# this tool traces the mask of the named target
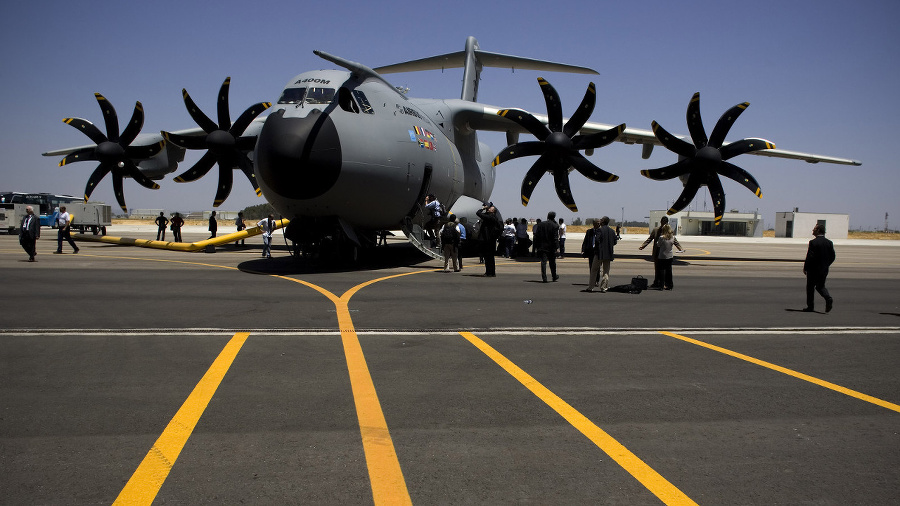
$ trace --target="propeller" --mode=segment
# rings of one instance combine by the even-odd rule
[[[194,181],[207,174],[215,163],[219,165],[219,182],[213,205],[217,207],[228,197],[232,188],[234,168],[238,168],[246,175],[258,196],[262,196],[251,163],[246,153],[254,149],[257,136],[242,136],[243,132],[258,115],[271,106],[269,102],[258,103],[245,110],[233,124],[230,119],[228,95],[231,77],[227,77],[220,88],[217,105],[218,125],[214,122],[196,106],[186,89],[182,90],[184,102],[189,113],[196,123],[202,128],[206,135],[182,135],[169,132],[161,132],[166,140],[186,149],[198,150],[203,149],[208,150],[191,168],[173,180],[180,183]]]
[[[732,158],[745,153],[767,149],[774,149],[775,145],[765,139],[751,138],[743,139],[723,146],[724,138],[739,115],[750,105],[747,101],[736,105],[721,115],[708,139],[702,123],[699,108],[699,92],[694,94],[687,108],[687,122],[693,145],[672,135],[660,126],[656,121],[652,121],[652,128],[655,136],[665,147],[679,155],[680,160],[674,164],[661,168],[641,171],[642,175],[654,180],[668,180],[676,177],[687,176],[683,191],[666,214],[674,214],[686,207],[693,199],[700,187],[706,185],[709,190],[714,204],[715,224],[719,224],[725,212],[725,195],[719,176],[725,176],[741,184],[761,198],[761,189],[753,176],[743,169],[726,161]]]
[[[64,122],[80,130],[94,142],[96,146],[75,150],[58,163],[60,167],[73,162],[91,160],[100,162],[90,177],[85,188],[84,200],[87,201],[98,183],[111,172],[115,195],[121,209],[127,213],[123,190],[123,177],[130,177],[146,188],[159,189],[158,185],[141,172],[133,160],[149,158],[159,153],[166,142],[162,141],[146,146],[131,146],[143,126],[144,116],[142,104],[137,101],[131,119],[120,136],[118,119],[115,109],[109,101],[99,93],[94,94],[104,115],[106,135],[90,122],[79,118],[64,118]]]
[[[556,192],[562,203],[572,211],[578,211],[572,195],[568,178],[569,170],[573,168],[591,180],[599,182],[612,182],[618,180],[618,176],[601,169],[585,158],[579,151],[603,147],[613,142],[625,130],[625,123],[605,131],[587,135],[576,135],[592,114],[595,105],[596,95],[594,83],[590,83],[579,107],[571,118],[563,125],[562,110],[558,94],[548,81],[539,77],[538,82],[542,89],[547,107],[549,120],[547,126],[529,113],[518,109],[506,109],[498,111],[498,115],[505,117],[515,122],[533,134],[539,140],[518,143],[505,147],[492,162],[493,167],[517,157],[539,155],[538,159],[527,172],[521,187],[521,196],[523,207],[527,205],[536,184],[545,173],[549,172],[553,175]]]

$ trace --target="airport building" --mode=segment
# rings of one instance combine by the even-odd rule
[[[690,236],[708,236],[712,235],[746,237],[762,237],[764,228],[764,222],[758,212],[742,213],[733,211],[725,213],[721,221],[721,227],[715,227],[715,216],[713,212],[705,211],[682,211],[669,216],[669,223],[677,235]],[[662,210],[650,211],[650,229],[659,226],[660,220],[667,212]]]
[[[812,236],[812,228],[817,224],[825,224],[826,236],[832,239],[848,239],[849,225],[849,214],[815,213],[800,212],[796,207],[792,212],[776,212],[775,237],[799,237],[804,238]]]

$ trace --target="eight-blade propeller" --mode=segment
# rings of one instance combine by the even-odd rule
[[[537,182],[547,172],[552,172],[557,195],[565,206],[574,212],[577,208],[571,192],[568,176],[569,170],[573,168],[592,180],[599,182],[612,182],[618,180],[617,176],[601,169],[585,158],[579,151],[603,147],[614,141],[625,130],[625,123],[606,131],[588,135],[576,135],[589,118],[595,106],[596,94],[594,82],[590,84],[578,109],[564,126],[559,96],[554,88],[544,79],[539,77],[538,81],[542,89],[547,107],[549,120],[547,126],[528,112],[517,109],[506,109],[498,111],[499,115],[518,123],[536,137],[537,141],[523,142],[511,145],[502,150],[493,161],[493,166],[518,157],[536,155],[541,155],[527,172],[521,187],[522,204],[526,207]]]
[[[703,127],[699,109],[699,92],[694,94],[687,109],[687,122],[693,145],[672,135],[660,126],[656,121],[652,121],[652,128],[655,136],[666,148],[678,154],[681,159],[674,164],[661,168],[641,171],[642,175],[654,180],[665,180],[687,175],[687,179],[683,191],[667,213],[671,215],[681,210],[691,202],[701,186],[706,185],[709,189],[714,205],[715,225],[719,224],[725,212],[725,195],[719,176],[721,175],[737,181],[761,198],[761,190],[756,180],[746,171],[726,161],[743,153],[767,149],[774,149],[775,145],[763,139],[753,138],[743,139],[723,146],[724,139],[737,117],[750,105],[746,102],[736,105],[724,113],[716,124],[709,139]]]
[[[184,88],[183,99],[190,115],[206,134],[197,136],[161,132],[166,140],[187,149],[203,149],[208,150],[190,169],[174,179],[177,182],[188,182],[196,180],[208,173],[214,164],[219,164],[219,183],[213,206],[217,207],[229,196],[232,186],[234,169],[239,168],[247,176],[258,197],[262,194],[253,171],[252,164],[246,153],[254,149],[257,136],[242,136],[243,132],[257,116],[272,105],[268,102],[262,102],[249,107],[233,124],[230,119],[228,95],[231,77],[227,77],[221,86],[217,102],[218,124],[214,122],[197,107]]]
[[[144,118],[141,102],[137,101],[131,119],[120,136],[117,114],[111,103],[99,93],[94,93],[104,115],[106,135],[90,122],[79,118],[64,118],[64,122],[80,130],[94,142],[97,146],[76,150],[59,161],[59,167],[74,162],[91,160],[100,162],[88,180],[83,196],[86,202],[101,179],[111,172],[115,195],[120,208],[127,213],[123,190],[123,177],[130,177],[146,188],[158,190],[159,186],[142,173],[132,159],[149,158],[159,153],[164,145],[164,140],[148,146],[131,146],[143,126]]]

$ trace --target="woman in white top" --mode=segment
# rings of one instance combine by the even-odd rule
[[[505,258],[511,258],[516,236],[516,228],[512,219],[507,219],[504,226],[501,236],[503,243],[502,256]]]
[[[673,256],[673,245],[680,252],[684,251],[675,237],[669,225],[665,224],[660,227],[659,235],[657,239],[657,244],[659,251],[658,256],[659,260],[656,264],[660,270],[656,277],[661,280],[663,285],[663,289],[670,290],[673,288],[673,276],[672,272]]]

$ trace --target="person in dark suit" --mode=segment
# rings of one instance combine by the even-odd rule
[[[581,252],[583,258],[587,258],[589,261],[589,272],[594,272],[592,269],[594,258],[594,235],[600,227],[600,219],[593,219],[592,224],[593,228],[587,230],[582,244]],[[599,271],[597,271],[593,281],[593,285],[599,284]]]
[[[818,292],[826,301],[825,311],[830,312],[833,307],[833,299],[825,286],[825,282],[831,265],[836,257],[833,242],[825,238],[825,226],[821,224],[816,224],[812,231],[815,238],[809,242],[808,251],[804,262],[803,271],[807,278],[806,288],[807,304],[803,312],[814,312],[814,291]]]
[[[560,278],[557,274],[556,263],[557,252],[560,244],[559,235],[559,228],[556,222],[556,213],[552,211],[547,214],[547,220],[535,225],[533,229],[534,244],[537,252],[541,260],[541,270],[542,280],[544,283],[548,282],[547,273],[547,265],[549,262],[552,281],[556,281]]]
[[[216,211],[212,211],[212,212],[209,218],[209,225],[208,229],[211,234],[210,239],[216,237],[217,233],[217,226]]]
[[[182,242],[181,228],[185,224],[183,219],[177,211],[173,217],[171,221],[171,229],[173,232],[173,240],[176,242]]]
[[[156,225],[157,223],[158,229],[156,241],[165,241],[165,236],[166,228],[169,224],[169,220],[165,217],[164,212],[160,212],[160,214],[155,220]]]
[[[496,277],[495,261],[495,257],[497,245],[497,241],[501,234],[503,227],[503,222],[501,214],[491,202],[485,204],[476,214],[481,221],[478,236],[481,246],[481,252],[484,259],[485,269],[484,277]]]
[[[605,216],[599,220],[599,229],[595,224],[594,239],[593,258],[587,291],[591,292],[596,285],[596,277],[599,272],[601,276],[599,291],[604,294],[608,289],[609,281],[609,275],[611,263],[614,257],[614,247],[617,241],[614,231],[608,226],[610,219]]]
[[[660,276],[661,270],[658,241],[660,230],[664,225],[667,225],[669,220],[667,216],[663,216],[660,220],[660,225],[657,227],[652,229],[649,236],[639,248],[639,250],[643,250],[647,245],[652,243],[652,257],[654,264],[654,282],[648,287],[652,289],[663,289],[663,281]]]
[[[35,262],[36,250],[36,241],[40,236],[40,221],[38,217],[34,215],[32,206],[26,206],[26,215],[23,219],[20,228],[20,243],[29,256],[29,262]]]

